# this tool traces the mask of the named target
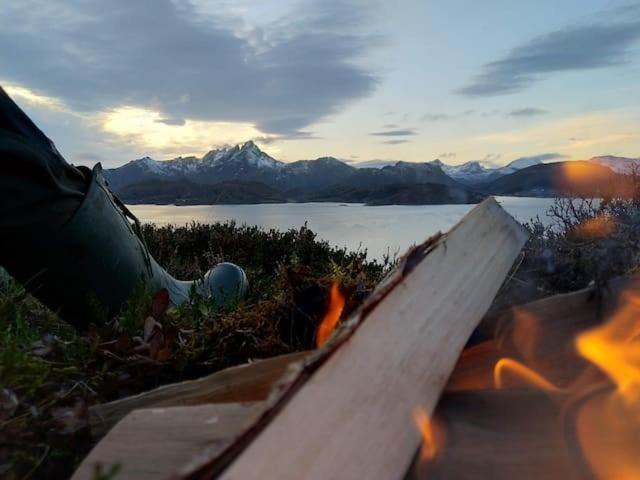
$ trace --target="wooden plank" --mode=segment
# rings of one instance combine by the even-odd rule
[[[420,435],[413,423],[413,412],[418,407],[431,414],[459,354],[472,331],[487,310],[526,238],[525,231],[492,199],[488,199],[474,209],[445,236],[432,240],[410,253],[401,269],[385,285],[314,359],[310,359],[311,368],[303,369],[265,415],[262,422],[245,437],[257,435],[221,475],[224,479],[249,479],[401,478],[408,469],[414,452],[420,442]],[[192,478],[208,477],[217,474],[235,452],[228,451],[227,456],[202,468],[185,469],[185,475]],[[309,370],[316,370],[309,379]]]
[[[110,431],[85,459],[72,477],[73,480],[93,480],[95,467],[100,464],[105,472],[113,465],[120,465],[116,478],[120,480],[146,480],[167,478],[172,472],[177,471],[189,458],[197,464],[197,458],[193,455],[203,455],[207,458],[226,448],[259,414],[262,405],[258,403],[231,403],[196,406],[144,409],[132,411]]]
[[[446,392],[439,403],[435,422],[443,431],[437,438],[436,443],[439,453],[427,463],[421,460],[418,453],[406,480],[443,480],[447,479],[466,480],[486,479],[499,480],[560,480],[590,478],[580,475],[580,466],[565,447],[565,431],[561,428],[563,417],[561,395],[532,390],[479,390],[481,391]]]
[[[286,370],[290,364],[305,357],[309,352],[297,352],[229,368],[199,379],[163,386],[144,393],[105,404],[93,405],[89,410],[91,432],[94,437],[101,437],[120,420],[133,410],[145,408],[196,405],[212,403],[247,402],[266,400],[273,384]]]

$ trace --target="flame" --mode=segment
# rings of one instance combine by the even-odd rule
[[[494,384],[496,389],[501,389],[505,388],[505,374],[510,373],[517,378],[515,380],[520,380],[526,384],[536,387],[541,390],[550,391],[558,391],[559,389],[534,370],[515,360],[508,358],[501,358],[496,364],[494,368]]]
[[[597,480],[623,480],[640,479],[640,313],[640,283],[634,282],[633,286],[624,292],[612,314],[608,315],[603,323],[587,330],[580,330],[580,312],[585,314],[582,325],[592,321],[587,307],[580,307],[579,312],[573,313],[570,303],[565,310],[520,308],[498,320],[495,338],[465,349],[452,376],[457,395],[465,391],[478,390],[478,398],[491,402],[497,398],[496,394],[483,396],[482,392],[491,387],[491,372],[493,372],[493,389],[503,390],[528,388],[546,392],[550,403],[534,415],[532,419],[514,423],[514,430],[527,426],[535,431],[540,421],[540,431],[550,435],[549,440],[567,448],[558,450],[557,463],[550,462],[549,469],[566,466],[567,470],[576,474],[573,478],[593,478]],[[414,411],[415,421],[423,437],[421,463],[429,459],[428,467],[440,473],[456,469],[456,456],[468,453],[464,441],[442,442],[440,435],[446,434],[446,425],[456,427],[456,420],[442,416],[446,423],[434,424],[423,409]],[[616,226],[603,217],[582,226],[587,233],[606,236]],[[497,446],[513,437],[523,442],[523,448],[536,448],[541,437],[532,434],[531,441],[507,428],[503,422],[505,438],[495,441]],[[481,430],[487,419],[471,417],[461,419],[461,426],[477,421]],[[523,392],[510,392],[516,401]],[[451,448],[454,454],[445,453],[444,448]],[[486,436],[490,443],[493,437]]]
[[[338,282],[334,282],[331,287],[330,293],[329,306],[327,312],[317,328],[316,337],[316,346],[319,348],[324,345],[335,329],[343,311],[345,303],[345,296],[341,293]]]
[[[431,420],[424,409],[419,407],[414,410],[414,420],[422,438],[422,444],[420,456],[421,462],[425,462],[434,458],[437,452],[437,447],[435,439],[434,431]]]
[[[622,305],[607,323],[583,333],[576,338],[576,348],[581,355],[604,371],[617,386],[617,393],[629,404],[640,408],[640,298],[628,292],[622,298]]]
[[[583,222],[575,228],[576,233],[582,237],[590,239],[600,239],[612,235],[616,229],[616,224],[614,220],[607,216],[599,215]]]
[[[576,429],[582,449],[595,476],[600,479],[614,478],[623,480],[640,478],[640,456],[638,452],[640,425],[640,297],[627,292],[622,296],[622,304],[606,323],[581,334],[576,338],[575,344],[579,353],[605,373],[615,386],[613,391],[602,390],[584,401],[584,404],[577,414]]]

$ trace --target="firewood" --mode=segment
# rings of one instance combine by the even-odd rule
[[[105,472],[115,465],[119,465],[116,479],[146,480],[166,478],[170,472],[177,470],[189,459],[197,463],[197,455],[211,456],[227,447],[254,420],[261,410],[261,403],[225,403],[195,406],[143,409],[131,412],[111,430],[91,452],[76,471],[72,480],[89,480],[95,478],[94,473],[96,466],[100,465]]]
[[[402,478],[421,439],[413,423],[413,411],[419,407],[430,416],[466,340],[487,310],[526,238],[526,232],[490,198],[475,208],[446,235],[435,238],[410,252],[401,266],[323,348],[294,372],[272,397],[268,408],[259,422],[221,456],[204,465],[186,466],[181,475],[190,478],[208,478],[217,474],[226,479],[262,478],[267,479]]]
[[[155,407],[166,407],[196,405],[212,403],[241,402],[249,402],[265,400],[270,392],[272,385],[286,370],[289,364],[305,357],[308,352],[297,352],[226,369],[202,378],[163,386],[147,392],[108,403],[92,406],[89,410],[91,432],[94,437],[100,437],[130,412],[136,409]]]

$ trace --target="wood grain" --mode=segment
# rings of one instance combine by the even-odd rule
[[[197,464],[199,455],[208,458],[227,447],[260,414],[261,403],[232,403],[182,407],[157,408],[136,410],[130,413],[112,429],[90,453],[74,474],[72,480],[94,479],[94,469],[98,463],[107,469],[113,465],[120,465],[116,480],[146,480],[167,478],[172,472],[179,470],[187,460]]]
[[[413,411],[418,407],[431,414],[459,355],[470,334],[487,310],[526,238],[525,231],[491,198],[475,208],[445,236],[429,246],[422,258],[415,259],[379,302],[366,312],[359,327],[325,360],[310,379],[306,381],[248,446],[220,476],[225,479],[321,479],[336,478],[349,479],[402,478],[420,441],[420,435],[413,423]],[[193,472],[192,477],[209,476],[213,470]]]
[[[261,401],[267,398],[274,382],[284,373],[290,364],[305,357],[309,352],[297,352],[229,368],[199,379],[166,385],[144,393],[105,404],[91,406],[89,413],[92,436],[101,437],[120,420],[133,410],[142,408],[199,405],[210,403],[245,402]]]

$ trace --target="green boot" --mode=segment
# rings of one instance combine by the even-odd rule
[[[6,266],[8,271],[46,305],[79,328],[85,328],[97,311],[106,312],[110,317],[118,313],[130,297],[138,285],[142,284],[151,294],[164,288],[168,290],[171,304],[176,306],[186,301],[192,290],[218,304],[227,304],[243,296],[249,287],[244,270],[231,263],[222,263],[211,269],[200,281],[179,281],[167,273],[150,255],[141,233],[139,222],[123,203],[108,190],[99,163],[91,172],[89,186],[82,204],[71,218],[59,231],[49,232],[41,240],[38,247],[30,252],[28,261]],[[33,270],[35,265],[39,266],[38,271]]]

